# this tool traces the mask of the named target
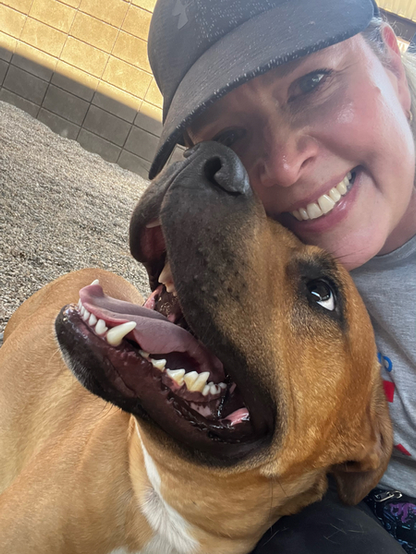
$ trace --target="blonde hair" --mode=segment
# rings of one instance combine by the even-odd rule
[[[363,36],[384,65],[388,67],[389,63],[386,46],[382,36],[382,29],[387,23],[382,19],[377,17],[372,20],[366,30],[362,32]],[[411,107],[410,109],[412,117],[410,124],[416,145],[416,54],[407,51],[401,54],[403,64],[411,96]]]

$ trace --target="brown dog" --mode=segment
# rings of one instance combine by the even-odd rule
[[[293,513],[322,497],[327,487],[327,472],[334,473],[343,502],[356,503],[378,482],[388,463],[392,441],[388,412],[381,385],[374,338],[368,315],[347,272],[319,248],[302,245],[294,236],[266,216],[260,202],[253,196],[242,168],[232,151],[209,142],[194,151],[186,161],[170,169],[151,186],[137,207],[131,223],[131,252],[147,266],[154,293],[142,309],[140,294],[124,280],[101,270],[86,270],[66,275],[42,289],[22,305],[9,322],[0,356],[0,551],[9,554],[122,554],[242,554],[250,552],[266,529],[282,515]]]

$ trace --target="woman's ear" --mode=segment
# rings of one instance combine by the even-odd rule
[[[405,69],[402,60],[402,56],[395,33],[391,26],[386,23],[384,23],[381,29],[382,38],[386,48],[386,57],[385,61],[383,60],[384,65],[393,73],[397,80],[397,93],[403,109],[407,115],[411,107],[411,97]]]

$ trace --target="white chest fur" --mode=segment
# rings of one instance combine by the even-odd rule
[[[161,491],[161,478],[153,460],[142,443],[146,471],[151,485],[146,494],[146,498],[142,510],[155,534],[151,540],[139,554],[192,554],[197,552],[198,542],[189,534],[190,526],[185,519],[164,500]]]

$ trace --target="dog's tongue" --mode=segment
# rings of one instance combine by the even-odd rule
[[[89,312],[94,314],[97,318],[105,321],[107,326],[112,327],[130,321],[136,322],[136,327],[128,336],[136,341],[141,349],[152,354],[168,354],[172,352],[185,353],[195,360],[199,367],[199,372],[208,371],[223,372],[222,362],[209,351],[194,337],[184,329],[171,322],[163,315],[153,310],[107,296],[100,285],[90,285],[80,290],[80,298],[83,305]]]

